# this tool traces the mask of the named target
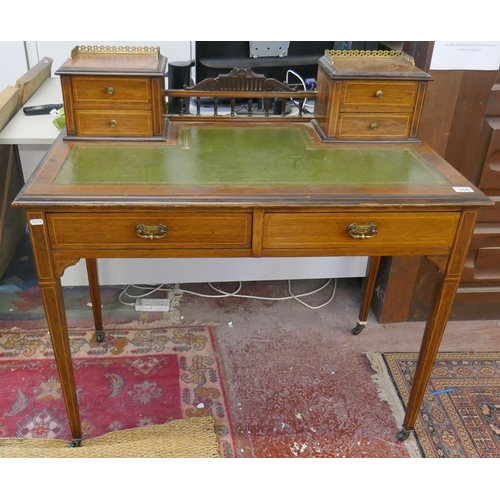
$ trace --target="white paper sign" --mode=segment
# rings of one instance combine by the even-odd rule
[[[500,41],[436,41],[434,47],[430,68],[432,70],[498,70],[500,67]]]

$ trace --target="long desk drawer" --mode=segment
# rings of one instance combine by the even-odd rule
[[[48,214],[48,227],[52,248],[57,249],[82,248],[93,249],[155,248],[168,249],[245,249],[251,247],[251,234],[252,214],[243,212],[229,213],[175,213],[167,212],[163,213],[137,212],[139,213],[93,214]]]
[[[299,249],[305,251],[309,249],[326,251],[330,249],[349,249],[349,253],[362,255],[367,250],[366,255],[373,255],[380,251],[399,249],[406,251],[411,248],[450,248],[453,242],[459,218],[459,213],[424,213],[418,214],[388,213],[384,214],[376,213],[269,213],[264,216],[263,250],[272,250]]]

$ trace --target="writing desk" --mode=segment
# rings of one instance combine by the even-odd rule
[[[478,209],[493,203],[425,144],[335,144],[321,142],[311,123],[204,123],[167,121],[166,141],[143,142],[90,140],[86,141],[64,140],[64,130],[13,204],[26,210],[43,300],[75,447],[79,445],[82,435],[60,278],[65,269],[84,257],[87,261],[96,328],[101,337],[102,326],[96,264],[96,258],[151,257],[196,257],[369,256],[424,255],[437,265],[441,278],[425,328],[418,363],[399,440],[405,439],[414,425],[442,337],[465,260]]]

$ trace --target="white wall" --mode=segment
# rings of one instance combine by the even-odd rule
[[[24,42],[20,41],[0,41],[0,92],[4,90],[7,85],[15,86],[16,80],[28,70],[27,58],[25,52]]]

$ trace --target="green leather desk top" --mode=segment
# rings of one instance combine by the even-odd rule
[[[146,147],[137,144],[105,145],[80,143],[74,147],[55,180],[55,184],[64,184],[76,186],[91,185],[124,185],[215,186],[303,186],[416,185],[439,185],[449,183],[425,158],[418,154],[412,145],[397,150],[389,145],[367,148],[347,146],[315,146],[303,128],[269,128],[263,127],[246,129],[234,128],[181,126],[178,144],[159,147]]]
[[[165,141],[141,142],[66,141],[61,135],[16,200],[16,205],[109,205],[139,203],[144,205],[199,204],[227,204],[244,206],[267,205],[322,205],[326,206],[367,205],[480,205],[491,204],[487,198],[430,148],[420,144],[358,144],[322,143],[310,124],[263,125],[177,123],[170,123]]]

